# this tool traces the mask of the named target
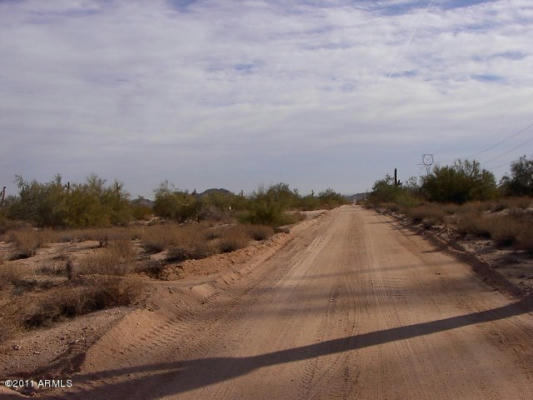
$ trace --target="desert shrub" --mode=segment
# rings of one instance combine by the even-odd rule
[[[375,182],[372,190],[365,202],[365,205],[369,207],[387,207],[391,211],[413,207],[419,205],[421,201],[418,194],[419,189],[416,183],[416,178],[411,178],[404,184],[395,185],[394,180],[390,175],[386,175],[384,178]],[[392,204],[396,205],[396,207],[392,208]]]
[[[202,223],[198,224],[183,225],[167,224],[148,227],[144,230],[141,236],[141,244],[147,252],[159,252],[167,249],[167,261],[182,261],[186,259],[194,259],[203,258],[213,254],[214,251],[208,243],[207,232],[211,232],[215,231],[206,224]]]
[[[516,243],[516,247],[521,250],[524,250],[533,255],[533,224],[532,223],[523,226],[523,230],[518,234]]]
[[[511,176],[504,176],[500,183],[500,187],[504,194],[512,196],[533,196],[533,159],[529,159],[525,156],[522,156],[511,164]]]
[[[23,280],[23,275],[20,266],[15,265],[8,263],[4,263],[3,260],[0,263],[0,289],[11,284],[16,285]]]
[[[277,203],[262,193],[260,193],[255,195],[253,199],[249,203],[246,212],[241,216],[241,220],[246,223],[266,225],[276,226],[277,225],[283,225],[285,222],[285,209],[284,205]]]
[[[529,246],[531,243],[527,236],[533,232],[532,224],[530,220],[517,218],[510,215],[500,215],[494,216],[478,214],[468,214],[460,217],[457,226],[459,232],[465,234],[473,234],[479,236],[493,239],[496,244],[500,246],[509,246],[513,245],[520,249],[529,251]]]
[[[7,213],[7,208],[0,208],[0,235],[2,235],[8,231],[11,230],[19,228],[21,224],[8,218]]]
[[[135,220],[145,220],[149,219],[153,212],[151,208],[145,205],[138,204],[134,204],[133,206],[132,204],[132,215]]]
[[[52,232],[48,230],[24,229],[12,231],[7,238],[9,242],[13,243],[15,249],[11,258],[14,259],[23,258],[27,258],[35,255],[36,250],[45,244],[48,243],[52,240],[53,236]]]
[[[65,319],[111,307],[130,305],[138,298],[142,290],[141,286],[137,283],[125,281],[118,279],[111,279],[107,280],[94,282],[90,287],[67,287],[61,290],[55,291],[48,296],[37,303],[30,304],[23,321],[24,326],[29,329],[44,326],[48,326],[55,322]]]
[[[318,196],[315,196],[314,191],[310,194],[302,197],[299,201],[299,208],[305,211],[308,211],[317,210],[321,208],[320,200],[319,200]]]
[[[436,166],[433,170],[431,174],[423,178],[423,182],[421,188],[428,200],[440,202],[450,202],[462,204],[468,201],[479,200],[488,200],[496,197],[498,193],[494,175],[489,171],[480,168],[479,162],[475,161],[461,160],[457,160],[453,166]]]
[[[147,228],[142,232],[140,237],[142,245],[147,252],[154,253],[162,251],[167,248],[174,243],[174,236],[172,233],[176,227],[169,225],[156,225]]]
[[[115,240],[110,242],[106,248],[101,249],[97,252],[88,255],[79,262],[75,269],[75,273],[83,275],[88,274],[123,275],[132,271],[133,263],[136,253],[130,241],[126,240]]]
[[[504,246],[509,246],[515,243],[518,235],[522,228],[522,224],[512,218],[500,217],[492,217],[487,219],[487,226],[490,233],[491,238],[499,245]]]
[[[396,212],[400,211],[400,209],[399,205],[393,202],[384,202],[379,204],[379,208],[380,210],[384,210],[390,212]]]
[[[501,211],[505,209],[526,209],[533,205],[533,199],[529,197],[504,197],[493,203],[491,209],[494,211]]]
[[[189,259],[199,259],[207,257],[213,253],[209,246],[208,246],[206,242],[202,241],[194,243],[191,242],[178,244],[170,247],[167,252],[166,260],[170,262],[176,262],[183,261]]]
[[[149,276],[155,279],[161,279],[162,274],[165,269],[167,264],[160,260],[148,260],[138,265],[135,271],[139,273],[144,273]]]
[[[185,191],[174,190],[170,188],[168,182],[164,182],[155,192],[154,212],[158,216],[180,222],[184,222],[191,219],[198,219],[198,216],[201,210],[201,202],[196,196]]]
[[[217,239],[221,236],[221,231],[219,228],[215,227],[212,227],[207,229],[204,235],[205,239],[209,241]]]
[[[254,240],[259,241],[265,240],[269,238],[273,235],[274,231],[273,231],[272,227],[264,225],[248,225],[246,228],[247,231],[249,236]]]
[[[225,230],[222,235],[219,244],[219,251],[223,253],[231,252],[242,248],[246,247],[250,239],[249,231],[243,225],[238,225]]]
[[[332,189],[328,189],[318,194],[318,202],[321,208],[327,209],[331,209],[347,203],[347,201],[344,196],[336,192]]]
[[[240,222],[263,225],[278,226],[293,223],[294,218],[288,215],[287,211],[298,207],[300,198],[299,193],[295,190],[291,190],[287,184],[281,183],[271,186],[267,189],[261,188],[255,192],[248,198],[245,211],[239,215]]]
[[[461,234],[471,234],[482,237],[490,238],[490,230],[486,218],[477,213],[464,213],[456,220],[456,225],[457,231]]]
[[[428,203],[415,207],[406,209],[406,213],[416,224],[421,222],[428,227],[437,224],[442,223],[446,215],[446,211],[440,205],[429,203]]]
[[[131,219],[131,207],[128,199],[128,195],[124,190],[122,184],[115,182],[109,186],[105,186],[105,180],[101,179],[94,175],[89,177],[85,183],[81,184],[64,185],[59,174],[52,181],[45,183],[34,181],[28,182],[18,175],[17,182],[19,191],[18,196],[13,199],[8,208],[8,217],[28,221],[38,226],[59,227],[76,227],[103,226],[115,224],[124,224]]]
[[[395,185],[393,179],[390,175],[386,175],[384,179],[379,180],[374,183],[372,190],[369,196],[368,201],[372,204],[390,203],[394,203],[402,189],[399,185]]]
[[[236,211],[245,210],[247,200],[243,193],[236,195],[224,189],[210,189],[199,195],[202,204],[202,208],[200,214],[200,219],[221,220],[229,217]]]
[[[110,240],[128,240],[141,238],[140,237],[144,227],[132,226],[126,227],[91,228],[79,229],[69,229],[55,230],[51,232],[54,242],[76,242],[90,240],[94,240],[100,242],[101,246],[105,246]]]

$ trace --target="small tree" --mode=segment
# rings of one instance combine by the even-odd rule
[[[153,209],[156,215],[166,218],[175,220],[179,222],[184,222],[189,219],[197,219],[201,208],[201,203],[197,196],[190,194],[186,191],[172,190],[169,186],[168,182],[164,182],[155,192],[155,200]]]
[[[497,188],[495,178],[493,174],[485,169],[481,169],[479,162],[466,160],[458,160],[451,166],[436,166],[433,170],[431,174],[423,178],[422,190],[428,200],[440,202],[447,202],[462,203],[474,200],[487,200],[497,196]]]
[[[511,177],[507,176],[503,177],[500,183],[501,188],[506,195],[520,196],[525,195],[529,196],[533,195],[533,159],[527,159],[525,155],[524,155],[511,164]]]

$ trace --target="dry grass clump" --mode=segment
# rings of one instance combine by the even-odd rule
[[[156,253],[167,249],[167,260],[172,262],[181,261],[188,259],[197,259],[206,257],[214,253],[209,244],[209,236],[213,238],[218,237],[218,232],[210,229],[207,224],[194,224],[186,225],[166,224],[148,227],[143,231],[140,238],[142,245],[147,252]]]
[[[459,233],[464,235],[468,234],[472,234],[481,237],[490,238],[490,231],[488,222],[486,217],[484,217],[478,213],[473,212],[471,213],[463,213],[463,215],[459,216],[456,223],[456,228]]]
[[[528,197],[506,197],[508,198],[503,198],[489,204],[491,205],[490,209],[495,212],[501,211],[507,209],[527,209],[533,205],[533,200]]]
[[[490,217],[486,218],[486,225],[492,239],[500,246],[508,246],[513,245],[517,242],[518,236],[523,230],[526,227],[523,222],[511,217],[502,216],[498,217]]]
[[[160,279],[162,274],[166,267],[166,263],[160,260],[149,260],[137,266],[136,272],[140,273],[144,273],[149,276],[155,279]]]
[[[527,251],[528,253],[533,255],[533,225],[531,224],[530,224],[526,227],[524,227],[524,230],[518,234],[516,246],[519,249]]]
[[[247,225],[246,228],[248,234],[253,240],[260,241],[265,240],[269,238],[274,234],[274,230],[272,227],[264,225]]]
[[[120,279],[107,279],[93,282],[89,287],[66,287],[50,293],[45,298],[31,304],[26,307],[26,312],[23,318],[23,326],[27,329],[50,325],[54,322],[67,318],[72,318],[76,316],[111,307],[120,306],[126,306],[132,304],[139,296],[142,291],[142,287],[136,282],[125,281]]]
[[[8,263],[0,262],[0,289],[5,287],[11,284],[16,285],[23,280],[23,275],[20,266],[15,265]]]
[[[48,230],[24,229],[11,232],[8,237],[7,240],[13,244],[15,248],[14,252],[11,257],[13,259],[28,258],[35,255],[37,249],[41,247],[45,244],[51,242],[53,237],[52,231]]]
[[[128,227],[93,228],[81,229],[74,229],[53,231],[54,242],[76,242],[90,240],[99,241],[101,246],[104,247],[109,242],[115,240],[129,240],[141,237],[142,227],[134,226],[130,226]]]
[[[220,252],[225,253],[234,251],[247,246],[247,245],[250,240],[250,233],[246,226],[241,225],[237,225],[224,230],[218,244],[218,248]]]
[[[189,259],[199,259],[207,257],[214,253],[210,247],[207,242],[203,241],[196,242],[192,241],[184,241],[179,244],[171,246],[168,250],[166,260],[170,262],[178,262],[183,261]]]
[[[414,223],[423,223],[427,227],[441,223],[444,221],[444,217],[447,215],[447,211],[440,205],[429,203],[407,209],[406,214],[412,219]]]
[[[462,234],[472,234],[478,236],[493,239],[498,246],[513,246],[519,249],[533,252],[533,221],[523,218],[517,218],[511,215],[495,215],[470,214],[459,217],[457,224],[457,231]]]
[[[271,226],[257,225],[227,224],[211,226],[207,223],[195,223],[186,225],[169,224],[146,227],[140,235],[141,243],[145,250],[150,253],[155,253],[167,250],[166,262],[178,262],[189,259],[201,259],[216,253],[233,251],[246,246],[250,240],[264,240],[272,236],[273,230]]]
[[[94,274],[117,275],[123,275],[132,271],[132,266],[136,253],[131,241],[122,239],[111,241],[107,247],[85,257],[76,267],[74,272],[79,275]]]
[[[147,252],[154,253],[162,251],[171,246],[176,244],[183,235],[178,225],[170,224],[163,225],[155,225],[147,228],[141,233],[140,238],[142,245]]]

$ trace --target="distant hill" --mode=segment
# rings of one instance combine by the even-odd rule
[[[205,197],[212,194],[231,195],[233,195],[234,194],[230,191],[226,189],[222,188],[210,188],[196,195],[200,198]]]
[[[154,201],[145,198],[141,196],[131,201],[131,203],[135,205],[146,206],[152,208],[153,208],[154,202]]]
[[[368,197],[369,193],[367,192],[362,192],[364,193],[359,193],[348,195],[344,195],[344,196],[348,201],[353,202],[355,201],[356,202],[363,200],[364,200]]]

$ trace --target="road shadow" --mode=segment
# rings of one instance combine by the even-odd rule
[[[404,326],[336,339],[299,347],[248,357],[233,357],[205,358],[140,366],[111,370],[95,374],[80,374],[73,377],[75,383],[90,383],[93,387],[83,392],[81,397],[89,399],[105,399],[122,398],[126,393],[129,399],[136,398],[150,400],[170,395],[175,395],[245,375],[255,370],[265,367],[315,358],[412,338],[507,318],[527,313],[533,310],[531,301],[524,300],[504,306],[484,311],[422,323]],[[109,384],[101,384],[100,380],[122,376],[123,381]],[[64,398],[57,394],[43,397],[49,399]]]

